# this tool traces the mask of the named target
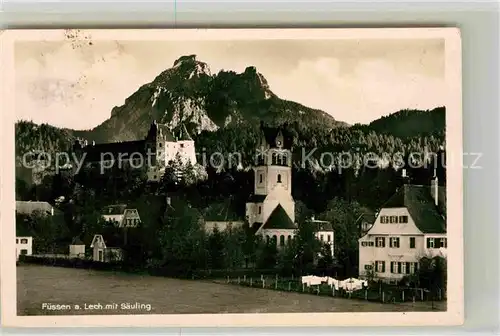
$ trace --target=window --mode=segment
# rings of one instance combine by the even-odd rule
[[[274,234],[272,238],[272,242],[275,246],[277,243],[277,236],[275,235]]]
[[[281,178],[281,174],[278,174],[277,177],[277,183],[281,183],[282,182]]]
[[[259,177],[259,183],[263,183],[263,174],[260,174]]]
[[[16,244],[20,243],[19,242],[19,239],[16,239]]]
[[[26,239],[22,239],[20,240],[21,244],[27,244],[28,242],[28,240]]]
[[[277,165],[277,157],[276,153],[273,153],[272,156],[272,165]]]
[[[376,247],[380,247],[384,248],[385,246],[385,237],[377,237],[376,240]]]
[[[320,241],[323,241],[324,239],[324,235],[321,234],[320,237]]]
[[[398,221],[398,217],[396,216],[390,216],[390,223],[397,223]]]
[[[441,238],[440,240],[440,244],[439,244],[441,248],[447,248],[447,238]]]
[[[408,223],[408,216],[404,215],[406,216],[399,216],[399,223]]]
[[[388,216],[381,216],[380,218],[380,222],[383,224],[388,223]]]
[[[182,142],[180,145],[180,148],[184,148],[184,144]]]
[[[260,205],[258,208],[258,213],[261,214],[262,208]]]
[[[407,274],[407,263],[405,262],[401,262],[403,263],[398,263],[400,264],[399,269],[400,267],[400,273],[403,274]]]
[[[385,273],[385,261],[376,261],[376,272],[381,273]]]
[[[372,265],[369,264],[365,264],[367,265],[364,265],[364,269],[367,270],[371,270],[372,269]]]
[[[284,154],[282,156],[282,165],[286,166],[288,165],[287,162],[287,156],[288,155]]]
[[[410,274],[414,274],[415,272],[415,264],[417,264],[412,262],[410,263],[409,264],[409,272]]]
[[[399,273],[398,262],[394,262],[394,261],[390,263],[390,273],[396,274]]]
[[[409,242],[410,248],[415,248],[416,246],[416,242],[415,237],[410,237],[410,241]]]
[[[289,245],[291,243],[291,239],[292,239],[291,235],[288,235],[287,240]]]
[[[280,237],[280,246],[284,246],[285,244],[285,237],[286,236],[282,235]]]
[[[159,147],[162,147],[162,143],[159,143]]]
[[[434,238],[427,238],[427,248],[433,248],[435,247],[435,243]]]
[[[266,241],[268,244],[270,240],[270,236],[268,235],[266,235]]]
[[[393,248],[399,248],[400,246],[399,242],[399,237],[391,237],[390,240],[390,247]]]
[[[29,252],[25,249],[21,249],[20,252],[21,255],[27,255],[27,252]]]
[[[327,241],[330,242],[331,240],[331,235],[327,235]]]

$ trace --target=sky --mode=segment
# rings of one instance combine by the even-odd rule
[[[351,124],[366,123],[405,108],[428,109],[445,105],[445,81],[444,40],[437,39],[415,40],[315,40],[229,41],[96,41],[83,38],[78,40],[18,42],[15,49],[16,91],[15,104],[17,119],[27,120],[75,129],[91,129],[109,118],[113,107],[123,105],[126,98],[132,94],[142,85],[152,81],[159,73],[173,66],[174,61],[183,55],[197,54],[197,59],[208,64],[213,74],[223,69],[241,72],[248,66],[254,66],[267,80],[271,90],[281,98],[298,102],[309,107],[323,110],[337,119]]]

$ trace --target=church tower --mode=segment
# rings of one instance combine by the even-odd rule
[[[284,211],[289,219],[293,223],[295,219],[295,205],[291,194],[292,188],[292,170],[291,139],[286,134],[285,128],[268,128],[261,125],[261,136],[260,143],[257,149],[256,162],[254,169],[254,193],[250,198],[246,206],[246,215],[250,225],[263,227],[275,209],[280,206],[280,211]]]

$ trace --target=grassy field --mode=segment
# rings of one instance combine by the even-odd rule
[[[71,315],[80,314],[84,315],[198,313],[281,313],[304,312],[339,312],[432,311],[431,303],[420,303],[388,304],[311,295],[229,285],[210,281],[193,281],[111,272],[30,265],[17,266],[17,287],[18,305],[17,310],[19,315]],[[47,304],[67,305],[66,309],[58,310],[47,310]],[[433,305],[441,310],[445,309],[445,302]],[[76,304],[81,309],[74,309]]]

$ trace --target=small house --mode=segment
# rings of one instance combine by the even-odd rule
[[[73,238],[72,242],[69,246],[69,257],[72,258],[79,258],[83,259],[85,256],[85,244],[81,241],[79,237],[74,237],[76,238]]]
[[[96,234],[93,239],[90,247],[92,250],[92,258],[94,261],[105,262],[117,262],[123,260],[123,250],[119,239],[115,239],[111,236],[104,236],[100,234]]]
[[[18,261],[20,255],[32,255],[32,253],[33,237],[27,236],[23,236],[19,237],[16,237],[16,255]]]

